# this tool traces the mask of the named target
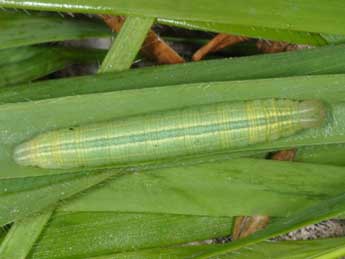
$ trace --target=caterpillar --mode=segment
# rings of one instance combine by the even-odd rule
[[[322,102],[315,100],[299,101],[283,99],[261,99],[259,100],[203,105],[174,110],[170,110],[116,119],[112,121],[56,130],[41,134],[15,147],[13,157],[17,164],[25,166],[33,166],[52,169],[67,169],[83,167],[95,167],[140,162],[213,152],[265,142],[270,142],[279,138],[289,136],[306,128],[319,127],[325,119],[325,109]]]

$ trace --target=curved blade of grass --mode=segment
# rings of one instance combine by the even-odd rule
[[[345,39],[344,35],[337,35],[327,34],[321,33],[320,35],[326,40],[328,44],[343,44],[345,40]]]
[[[39,10],[46,10],[76,12],[117,14],[167,18],[197,21],[227,23],[232,24],[263,27],[280,29],[313,32],[320,32],[334,34],[345,34],[345,19],[343,12],[345,5],[343,1],[339,0],[326,1],[318,0],[301,2],[297,0],[288,1],[280,0],[267,2],[263,2],[259,0],[252,0],[243,2],[234,0],[218,0],[216,5],[206,0],[195,0],[187,2],[183,0],[152,0],[149,2],[144,2],[140,0],[121,0],[113,1],[99,0],[85,1],[82,3],[77,0],[33,0],[29,1],[23,0],[0,0],[0,6],[5,7],[23,8]]]
[[[345,46],[324,47],[308,50],[277,54],[261,55],[250,57],[197,62],[183,64],[137,69],[116,73],[109,73],[101,75],[80,77],[69,79],[52,80],[30,84],[29,88],[26,84],[22,86],[0,89],[0,103],[34,100],[66,96],[105,92],[118,90],[164,86],[169,85],[201,82],[268,78],[301,75],[336,74],[345,72]]]
[[[14,48],[0,50],[0,74],[2,75],[0,78],[0,87],[21,83],[34,80],[64,68],[68,65],[79,63],[95,63],[99,60],[102,60],[105,54],[104,51],[88,49],[75,49],[59,47],[29,46],[24,47]]]
[[[5,240],[1,243],[0,250],[0,258],[15,259],[26,259],[31,249],[35,242],[38,238],[49,219],[52,213],[52,210],[48,210],[48,211],[41,214],[26,218],[20,221],[15,222],[6,236]]]
[[[14,176],[0,179],[0,195],[18,192],[29,191],[32,189],[39,188],[53,184],[73,179],[78,176],[83,176],[86,172],[81,172],[78,174],[64,173],[43,175],[31,176],[33,177],[23,175],[18,177]],[[267,152],[247,152],[243,153],[239,152],[239,153],[230,154],[225,156],[224,159],[233,159],[243,157],[249,157],[259,159],[263,159],[267,156]],[[124,172],[113,170],[111,171],[116,175],[120,175]]]
[[[331,166],[249,159],[236,159],[223,162],[217,162],[188,166],[175,167],[125,175],[106,184],[103,188],[92,191],[87,195],[71,201],[63,205],[59,210],[72,212],[81,211],[105,211],[103,210],[135,212],[173,213],[178,214],[217,216],[255,215],[288,216],[301,207],[333,196],[342,193],[345,168]]]
[[[333,259],[337,259],[345,254],[344,248],[345,242],[344,238],[334,238],[332,239],[306,240],[307,241],[282,241],[278,242],[272,241],[264,242],[248,247],[244,247],[233,253],[227,255],[223,255],[219,258],[230,259],[240,259],[244,258],[261,259],[273,258],[288,259]]]
[[[59,201],[70,197],[95,185],[110,177],[109,173],[97,173],[95,174],[91,174],[77,175],[72,179],[44,186],[27,191],[10,193],[0,195],[0,225],[4,225],[39,212],[53,206]]]
[[[229,24],[225,23],[207,22],[184,20],[177,20],[161,18],[158,18],[157,21],[163,24],[195,30],[209,31],[216,32],[247,36],[253,38],[260,38],[279,41],[283,41],[291,43],[304,44],[317,46],[321,46],[331,44],[340,44],[345,42],[345,35],[333,35],[321,33],[314,33],[298,31],[288,30],[275,29],[253,26],[245,26]]]
[[[275,258],[284,259],[331,259],[335,259],[344,254],[343,250],[345,242],[344,238],[335,238],[331,239],[312,240],[302,241],[281,241],[265,242],[246,248],[241,249],[236,253],[235,253],[220,257],[226,259],[240,259],[244,258],[259,259]],[[148,249],[130,252],[117,253],[115,254],[96,257],[90,257],[86,259],[132,259],[136,258],[145,259],[174,259],[197,258],[198,254],[203,251],[211,251],[216,250],[222,245],[200,245],[196,246],[186,246],[167,248]]]
[[[145,248],[165,246],[228,235],[231,231],[232,218],[220,217],[203,217],[179,215],[157,214],[138,214],[124,213],[102,212],[95,213],[85,212],[86,213],[58,214],[53,216],[47,227],[34,247],[30,259],[54,259],[71,257],[72,258],[82,258],[106,254],[123,251],[134,250]]]
[[[320,202],[315,205],[307,207],[298,211],[289,217],[278,220],[269,225],[266,229],[257,232],[246,238],[241,239],[225,245],[217,250],[215,251],[206,251],[203,255],[199,255],[198,258],[224,258],[231,253],[240,251],[239,249],[246,247],[250,249],[250,245],[259,244],[272,237],[292,231],[296,229],[328,219],[342,214],[345,210],[345,194],[339,195]]]
[[[309,163],[324,164],[329,164],[333,165],[344,166],[345,164],[345,145],[343,144],[335,144],[331,145],[326,145],[306,147],[299,148],[297,151],[295,158],[296,161],[300,161]]]
[[[12,151],[14,146],[39,133],[58,128],[63,128],[75,125],[86,124],[91,122],[111,120],[115,118],[156,111],[194,105],[215,103],[225,101],[234,101],[264,98],[318,99],[327,102],[329,114],[325,125],[320,128],[307,130],[299,134],[270,143],[229,150],[229,152],[274,150],[301,146],[337,143],[344,143],[345,113],[345,93],[343,85],[345,84],[345,75],[325,75],[319,76],[297,77],[257,80],[204,83],[188,85],[178,85],[154,88],[150,88],[75,96],[37,101],[0,105],[0,161],[2,170],[1,177],[12,177],[64,173],[64,170],[46,170],[29,167],[21,167],[15,164],[12,159]],[[156,167],[169,163],[165,161],[155,161]],[[182,163],[178,159],[176,164]]]
[[[145,38],[153,23],[155,19],[151,18],[146,18],[133,16],[129,16],[125,21],[116,39],[104,60],[99,70],[99,73],[108,72],[116,72],[124,70],[130,68],[145,39]]]
[[[276,29],[253,26],[234,25],[226,23],[206,22],[186,20],[177,20],[162,18],[158,18],[157,22],[162,24],[190,29],[193,30],[209,31],[219,33],[224,33],[236,35],[245,36],[253,38],[266,39],[301,44],[305,44],[317,46],[321,46],[330,44],[327,40],[318,33],[313,33],[298,31]]]
[[[7,11],[2,10],[0,13],[0,23],[1,27],[0,34],[0,49],[34,44],[47,42],[100,37],[107,37],[111,36],[111,31],[102,22],[95,19],[80,18],[75,19],[68,16],[64,17],[53,13],[43,13],[33,12],[29,14],[23,12]]]

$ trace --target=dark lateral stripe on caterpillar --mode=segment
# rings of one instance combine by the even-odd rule
[[[282,99],[264,99],[260,100],[203,105],[159,112],[138,116],[116,119],[112,121],[71,128],[52,131],[41,134],[28,141],[17,146],[14,151],[14,159],[19,165],[36,166],[41,168],[62,169],[85,167],[97,167],[118,164],[124,164],[170,158],[179,156],[200,154],[210,152],[215,152],[258,143],[269,142],[277,139],[295,134],[305,128],[317,127],[324,121],[325,111],[323,103],[315,100],[305,101],[298,101]]]

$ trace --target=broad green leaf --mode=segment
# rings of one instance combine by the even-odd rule
[[[58,128],[62,128],[99,121],[105,121],[120,117],[188,106],[228,101],[234,101],[264,98],[318,99],[325,101],[328,106],[327,121],[323,127],[314,129],[306,130],[299,134],[270,143],[229,150],[229,152],[274,150],[301,146],[337,143],[345,143],[345,138],[343,132],[345,121],[345,106],[343,102],[345,98],[345,92],[343,86],[345,82],[345,75],[326,75],[317,76],[282,78],[258,80],[202,83],[130,90],[67,97],[28,102],[6,104],[0,105],[0,151],[1,177],[4,178],[20,176],[24,177],[49,174],[65,173],[65,170],[45,170],[37,168],[19,166],[15,164],[12,158],[12,153],[15,146],[39,133]],[[157,167],[170,164],[169,161],[155,161],[153,166]],[[174,161],[175,165],[182,164],[181,158]]]
[[[108,173],[96,173],[94,174],[77,175],[72,179],[44,186],[27,191],[4,194],[0,194],[0,226],[19,220],[38,212],[49,209],[49,207],[54,206],[61,200],[68,198],[97,184],[102,182],[112,176]]]
[[[231,233],[232,218],[220,217],[210,217],[158,214],[141,214],[102,212],[95,213],[83,212],[82,213],[60,214],[53,216],[47,227],[34,247],[30,259],[86,258],[85,257],[101,255],[117,252],[146,248],[166,246],[199,240],[209,239],[221,236],[225,236]]]
[[[87,211],[115,211],[136,212],[171,213],[189,215],[223,216],[252,215],[287,216],[302,207],[328,198],[343,192],[343,181],[345,174],[345,168],[341,167],[256,159],[234,159],[229,161],[208,163],[196,165],[176,167],[128,174],[109,182],[101,188],[89,192],[86,196],[80,197],[65,204],[57,210],[70,212]]]
[[[88,49],[77,49],[57,47],[31,46],[24,47],[14,48],[0,50],[0,74],[2,75],[0,78],[0,86],[3,86],[21,83],[34,80],[66,67],[67,65],[79,63],[95,63],[99,60],[102,60],[104,56],[104,51]]]
[[[220,257],[226,259],[245,259],[249,258],[254,259],[265,259],[269,258],[290,259],[338,259],[340,255],[344,255],[344,250],[345,238],[334,238],[332,239],[309,240],[305,241],[279,241],[263,242],[259,244],[251,246],[249,249],[245,247],[237,252]],[[137,258],[144,259],[176,259],[197,258],[198,254],[203,251],[209,251],[216,250],[222,245],[200,245],[198,246],[186,246],[167,248],[161,248],[141,250],[132,252],[126,252],[89,258],[87,259],[133,259]]]
[[[67,16],[61,16],[55,13],[41,13],[35,12],[29,13],[25,13],[21,11],[6,11],[2,10],[0,13],[0,49],[34,44],[46,42],[70,40],[75,39],[80,39],[98,37],[107,37],[111,36],[111,32],[104,23],[96,19],[78,18],[78,19]]]
[[[117,72],[128,69],[130,68],[145,39],[147,34],[151,27],[155,19],[132,16],[126,18],[125,22],[116,38],[116,39],[111,48],[108,52],[99,70],[99,73],[110,72]]]
[[[0,89],[0,103],[9,102],[15,102],[84,94],[114,91],[118,90],[165,86],[169,85],[216,81],[224,81],[265,78],[296,76],[297,75],[313,75],[345,73],[345,45],[325,47],[308,50],[277,54],[265,55],[260,55],[249,57],[208,61],[197,62],[175,65],[161,66],[157,67],[136,69],[117,73],[109,73],[101,75],[80,77],[69,79],[52,80],[31,84],[28,88],[26,84],[22,86]]]
[[[315,205],[309,206],[299,210],[290,216],[276,221],[271,224],[263,230],[257,232],[245,238],[226,244],[222,247],[214,251],[205,251],[204,255],[199,255],[198,258],[226,258],[226,256],[234,252],[239,252],[241,248],[246,249],[251,249],[250,245],[259,244],[270,238],[295,230],[299,228],[325,220],[343,214],[345,210],[345,193],[339,195],[320,202]],[[344,250],[342,250],[342,254],[344,254]]]
[[[295,161],[299,161],[318,164],[327,164],[343,166],[345,165],[345,145],[343,144],[335,144],[331,145],[323,145],[317,146],[303,147],[298,149],[296,154]]]
[[[93,13],[101,13],[146,16],[151,17],[159,17],[171,19],[210,22],[226,23],[240,25],[264,27],[278,29],[312,32],[320,32],[334,34],[345,34],[345,18],[343,14],[345,3],[341,0],[321,1],[323,0],[308,0],[304,1],[294,0],[289,1],[279,0],[267,2],[263,2],[260,0],[238,1],[234,0],[219,0],[215,3],[205,0],[193,0],[187,2],[183,0],[152,0],[148,2],[139,0],[119,0],[115,1],[97,0],[88,1],[70,0],[0,0],[0,6],[4,7],[25,8],[29,9]]]
[[[41,233],[44,227],[52,214],[52,210],[48,210],[48,211],[41,214],[26,218],[20,221],[15,222],[11,228],[5,239],[1,244],[0,249],[0,258],[13,259],[25,259],[29,253],[32,247]]]

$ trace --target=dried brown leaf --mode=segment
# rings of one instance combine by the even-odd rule
[[[218,34],[211,40],[205,45],[200,48],[200,49],[196,51],[192,58],[193,61],[198,61],[202,59],[209,53],[215,52],[220,50],[226,47],[242,42],[247,40],[249,38],[242,36],[237,36],[225,34]]]

